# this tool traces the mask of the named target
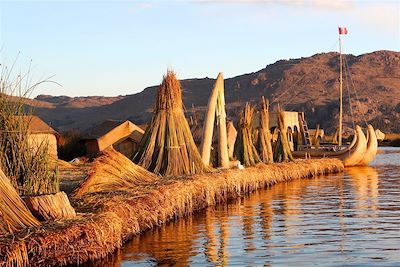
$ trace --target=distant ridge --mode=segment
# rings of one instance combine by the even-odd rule
[[[280,60],[267,66],[259,71],[230,78],[225,80],[226,99],[228,110],[228,116],[235,120],[235,111],[247,101],[258,103],[259,99],[263,95],[288,110],[295,110],[304,111],[311,127],[315,127],[318,122],[324,128],[332,132],[336,126],[338,107],[338,54],[334,52],[317,54],[310,57],[286,60]],[[351,116],[347,97],[344,101],[345,111],[344,117],[345,129],[349,130],[352,125],[352,118],[357,124],[366,121],[387,132],[400,132],[400,52],[388,51],[378,51],[357,56],[347,55],[347,59],[360,102],[352,101],[353,116]],[[136,123],[141,124],[150,118],[157,86],[145,88],[141,93],[131,95],[114,97],[76,97],[40,95],[30,104],[36,106],[35,113],[52,126],[62,131],[74,128],[84,130],[107,119],[123,120],[129,119]],[[209,78],[182,80],[184,100],[187,110],[191,110],[193,104],[198,112],[206,105],[214,80]],[[356,96],[349,82],[351,99],[355,100]],[[345,81],[344,86],[344,96],[348,96],[347,85]]]

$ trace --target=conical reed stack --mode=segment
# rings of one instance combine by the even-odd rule
[[[260,152],[260,157],[263,163],[273,163],[273,154],[271,140],[272,137],[270,132],[269,125],[269,101],[262,97],[261,105],[260,110],[260,122],[259,129],[258,144],[258,148]]]
[[[257,163],[261,162],[260,158],[254,145],[252,137],[252,123],[254,111],[254,108],[247,103],[246,104],[243,110],[240,114],[239,121],[239,132],[237,140],[235,144],[235,150],[234,152],[238,160],[242,163],[247,166],[255,165]]]
[[[290,161],[288,160],[293,161],[294,159],[292,155],[287,136],[287,132],[285,122],[285,115],[284,111],[279,111],[278,114],[278,127],[279,129],[278,138],[274,152],[274,161],[277,162]]]
[[[163,78],[162,82],[158,89],[156,102],[152,119],[140,143],[138,151],[134,157],[134,161],[143,167],[157,174],[164,175],[178,175],[200,173],[209,169],[203,163],[194,141],[187,121],[184,114],[180,81],[177,80],[174,72],[169,70]]]

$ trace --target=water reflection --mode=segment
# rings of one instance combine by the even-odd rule
[[[358,215],[364,217],[375,216],[377,215],[378,195],[378,173],[375,168],[367,166],[361,167],[354,167],[346,169],[346,172],[350,175],[351,179],[356,195],[356,202],[357,200],[356,208]]]
[[[376,167],[366,167],[348,168],[343,174],[327,176],[306,180],[299,180],[277,185],[223,205],[208,208],[192,217],[182,219],[144,233],[140,236],[136,237],[110,259],[100,262],[105,265],[140,266],[205,265],[209,266],[252,265],[326,265],[330,266],[347,264],[352,265],[395,265],[400,262],[400,228],[398,222],[400,218],[400,166],[379,164],[380,160],[387,161],[388,154],[378,154]],[[396,158],[400,153],[394,152]]]

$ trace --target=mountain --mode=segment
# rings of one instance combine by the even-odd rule
[[[238,111],[246,101],[257,103],[263,95],[273,103],[271,108],[276,109],[278,104],[286,110],[292,110],[305,111],[310,128],[319,124],[330,133],[337,127],[339,88],[338,76],[339,70],[339,53],[332,52],[318,54],[312,56],[295,59],[277,61],[256,72],[225,79],[225,95],[229,118],[235,120]],[[368,122],[387,132],[400,132],[400,53],[392,51],[378,51],[357,56],[345,55],[349,75],[344,75],[343,91],[344,99],[344,125],[348,132],[352,126],[353,122],[361,124]],[[103,97],[99,96],[87,97],[48,96],[40,95],[29,103],[35,107],[35,113],[54,127],[62,131],[74,128],[84,130],[107,119],[129,119],[138,124],[144,123],[151,118],[152,107],[155,100],[157,86],[145,88],[141,93],[131,95],[114,97]],[[215,80],[208,78],[182,80],[184,102],[188,112],[194,111],[200,116],[202,115]]]

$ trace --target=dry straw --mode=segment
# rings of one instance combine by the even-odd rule
[[[95,160],[89,171],[88,177],[84,180],[74,192],[75,197],[79,197],[87,193],[102,192],[108,192],[126,190],[133,190],[140,186],[144,186],[148,184],[152,184],[158,181],[159,177],[140,166],[136,165],[122,154],[113,149],[107,149]]]
[[[259,156],[256,148],[254,145],[252,126],[254,112],[254,108],[247,102],[239,117],[239,127],[238,136],[235,145],[235,150],[234,152],[237,159],[242,163],[247,166],[255,165],[257,163],[262,162]]]
[[[201,173],[209,169],[203,163],[193,138],[187,121],[184,115],[181,87],[180,82],[177,80],[174,72],[169,70],[164,77],[162,82],[158,89],[156,102],[152,119],[141,141],[138,151],[134,157],[135,162],[154,173],[162,175],[177,175]]]
[[[8,179],[0,169],[0,235],[13,232],[27,227],[36,226],[40,225],[39,221],[35,218],[27,208],[23,201],[18,194]]]
[[[257,144],[260,156],[261,159],[263,163],[273,163],[273,153],[271,141],[272,138],[269,127],[269,103],[268,99],[267,102],[263,96],[262,99],[260,107],[260,122],[258,132],[258,140]]]
[[[78,212],[89,211],[94,215],[87,214],[82,218],[64,222],[46,225],[36,231],[28,233],[19,233],[15,236],[0,239],[0,266],[9,264],[19,259],[28,259],[30,266],[47,265],[75,265],[103,257],[122,245],[131,236],[179,217],[187,215],[205,207],[232,198],[236,198],[258,189],[267,187],[279,182],[284,182],[294,179],[306,178],[328,173],[343,171],[343,163],[337,159],[321,159],[319,160],[305,160],[279,164],[259,165],[252,167],[246,168],[246,173],[239,169],[222,171],[209,174],[199,174],[189,177],[170,177],[162,179],[152,185],[140,185],[135,188],[125,188],[121,191],[114,191],[86,194],[78,201],[81,206]],[[106,165],[111,168],[112,160]]]
[[[278,129],[279,127],[278,138],[275,146],[274,153],[274,161],[277,162],[294,161],[291,151],[287,135],[287,128],[285,124],[285,112],[283,111],[279,111],[278,114]]]
[[[59,191],[59,182],[57,176],[57,167],[54,161],[50,157],[48,153],[48,142],[44,141],[39,144],[33,150],[29,140],[29,129],[31,121],[31,116],[25,116],[25,113],[27,97],[33,89],[44,81],[30,85],[29,71],[26,75],[18,75],[14,79],[12,70],[3,65],[0,75],[0,158],[1,166],[7,176],[20,194],[25,195],[34,195],[50,193],[54,193]],[[32,112],[30,109],[28,113]]]

